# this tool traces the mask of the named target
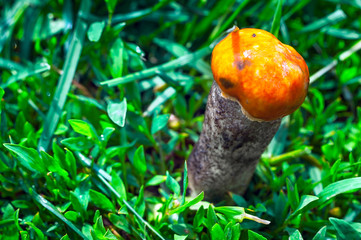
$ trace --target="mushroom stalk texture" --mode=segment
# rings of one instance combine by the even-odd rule
[[[294,112],[303,102],[307,93],[309,81],[309,73],[307,65],[301,55],[293,48],[282,43],[270,33],[259,29],[240,29],[236,28],[213,48],[211,66],[215,82],[212,86],[208,99],[202,131],[198,142],[195,146],[188,160],[189,178],[189,186],[194,195],[204,190],[206,200],[217,201],[224,199],[224,195],[230,191],[240,194],[244,193],[251,179],[261,155],[279,128],[281,118]]]
[[[196,194],[204,190],[206,200],[218,201],[224,199],[225,194],[229,191],[239,194],[243,194],[247,188],[252,177],[259,159],[261,155],[279,128],[281,120],[279,119],[273,121],[265,122],[253,121],[244,115],[238,103],[223,97],[220,89],[216,82],[213,83],[208,99],[202,131],[199,140],[195,146],[188,160],[189,184],[192,194]]]

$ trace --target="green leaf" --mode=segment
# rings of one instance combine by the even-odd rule
[[[298,231],[300,230],[295,229],[294,231],[290,233],[290,235],[289,240],[303,240],[303,238],[300,232]]]
[[[139,193],[135,203],[135,208],[138,213],[142,216],[143,216],[145,211],[145,207],[144,190],[144,186],[142,185],[139,191]]]
[[[155,186],[160,184],[166,181],[167,177],[163,175],[157,175],[153,176],[150,180],[149,179],[145,185],[146,186]]]
[[[111,231],[110,229],[107,229],[105,234],[103,236],[104,239],[109,240],[118,240],[119,238],[114,235]]]
[[[133,164],[135,169],[136,169],[139,174],[143,176],[147,169],[146,160],[145,162],[144,148],[142,144],[141,146],[139,146],[135,152],[133,160]]]
[[[166,114],[164,115],[159,115],[154,118],[152,123],[151,130],[151,134],[154,134],[166,126],[168,122],[170,115],[171,114]]]
[[[94,229],[91,233],[93,238],[96,239],[103,239],[103,236],[106,232],[102,218],[102,216],[98,216],[95,221],[94,226],[93,224],[93,229]]]
[[[297,215],[306,207],[311,203],[319,199],[318,197],[310,195],[303,195],[301,198],[300,203],[296,210],[291,214],[289,218],[291,218]]]
[[[96,136],[92,128],[89,123],[86,122],[82,120],[74,119],[73,119],[68,120],[68,121],[72,127],[74,131],[80,134],[84,135],[88,137],[94,137]]]
[[[43,151],[40,152],[41,158],[42,158],[44,163],[47,167],[48,171],[58,173],[59,175],[64,177],[68,177],[68,172],[62,167],[60,161],[59,163],[58,158],[54,158],[47,153]]]
[[[181,195],[180,194],[180,186],[176,180],[170,175],[168,171],[166,173],[167,178],[166,181],[166,186],[177,196]]]
[[[361,238],[361,236],[359,232],[355,229],[347,222],[345,220],[334,218],[330,217],[332,218],[329,218],[330,221],[335,228],[336,229],[338,238],[336,239],[345,240],[353,239],[356,240],[360,240]]]
[[[210,229],[218,222],[216,214],[214,210],[214,208],[212,204],[210,204],[207,211],[207,228]]]
[[[20,226],[19,221],[20,223],[19,216],[20,209],[17,209],[14,213],[14,223],[16,227],[19,231],[22,231],[22,228]],[[14,202],[13,200],[12,204]]]
[[[13,217],[15,212],[13,206],[10,204],[6,204],[6,205],[4,204],[1,209],[2,213],[3,211],[2,219],[12,219],[13,221]]]
[[[327,226],[323,226],[316,234],[313,238],[312,240],[321,240],[325,239],[326,236]]]
[[[31,227],[34,231],[37,237],[35,238],[41,240],[45,239],[45,237],[42,231],[37,227],[36,226],[34,223],[30,222],[26,222],[24,223]]]
[[[324,202],[336,196],[336,195],[350,191],[356,190],[361,188],[361,177],[357,177],[355,178],[351,178],[338,181],[331,184],[324,188],[322,192],[321,192],[317,195],[319,198],[319,202]]]
[[[187,235],[183,236],[175,234],[174,235],[174,240],[184,240],[189,236]]]
[[[126,116],[127,110],[127,101],[125,97],[121,103],[112,103],[108,104],[107,108],[107,112],[111,120],[116,124],[121,127],[124,127],[125,123]]]
[[[21,164],[22,165],[31,171],[35,172],[46,173],[46,167],[43,162],[38,153],[35,149],[24,147],[20,145],[14,144],[4,144],[5,147],[12,152],[18,156],[18,158],[17,158]]]
[[[82,232],[86,237],[86,239],[91,239],[89,240],[93,239],[93,238],[91,234],[94,230],[92,226],[86,223],[85,223],[82,228]]]
[[[113,212],[115,211],[115,207],[113,203],[103,194],[92,189],[90,189],[89,192],[90,198],[92,202],[95,206],[105,210]]]
[[[131,234],[130,225],[128,221],[125,216],[111,213],[109,215],[109,219],[112,223],[116,227],[120,229],[129,234]]]
[[[103,21],[99,22],[95,22],[91,24],[87,32],[88,39],[93,42],[98,42],[100,38],[104,28],[105,24],[105,22]]]
[[[112,46],[110,50],[110,66],[109,64],[111,74],[113,78],[118,78],[122,76],[123,75],[124,61],[123,62],[125,52],[124,49],[124,44],[121,38],[117,38]]]
[[[201,226],[204,221],[205,217],[205,211],[203,206],[200,206],[200,207],[197,211],[195,216],[193,220],[193,226],[196,228],[200,226]]]
[[[282,14],[282,10],[283,0],[278,0],[277,7],[274,15],[271,29],[271,33],[277,38],[278,38],[278,36],[280,25]]]
[[[56,207],[47,200],[38,194],[32,189],[29,189],[29,192],[32,197],[40,204],[44,207],[61,220],[67,225],[82,238],[84,239],[88,239],[74,224],[67,219],[58,211]]]
[[[238,223],[232,226],[232,240],[239,240],[241,236],[241,228],[239,223]]]
[[[66,164],[68,167],[69,172],[70,170],[70,175],[75,179],[77,175],[77,171],[76,160],[72,152],[68,150],[66,152],[66,158],[65,156]]]
[[[85,180],[86,181],[82,181],[75,190],[74,192],[70,192],[70,200],[74,207],[74,209],[80,212],[86,213],[86,212],[90,198],[89,193],[90,186],[89,181]]]
[[[100,135],[100,140],[105,146],[114,132],[115,130],[115,128],[107,127],[103,129],[103,132],[101,136]]]
[[[70,192],[70,201],[74,210],[78,211],[79,213],[84,214],[85,210],[82,205],[78,197],[75,192]]]
[[[292,209],[293,210],[294,210],[298,207],[299,203],[299,197],[298,192],[297,185],[296,183],[294,187],[288,177],[286,180],[287,187],[287,191],[288,201],[289,202]]]
[[[119,194],[122,200],[127,200],[127,194],[125,186],[122,180],[119,175],[114,170],[111,175],[112,178],[111,183],[114,188]]]
[[[224,232],[221,226],[217,223],[212,227],[211,232],[211,239],[214,240],[224,240]]]
[[[202,191],[199,195],[190,201],[186,202],[182,205],[175,209],[171,211],[170,212],[169,214],[171,215],[177,213],[183,212],[185,209],[194,205],[203,200],[204,196],[204,194]]]
[[[64,213],[64,216],[71,221],[76,222],[76,221],[78,217],[78,212],[72,211],[68,211]]]
[[[109,14],[112,15],[114,11],[115,7],[117,3],[117,0],[104,0],[106,3],[108,10]]]
[[[259,234],[251,230],[248,230],[248,240],[267,240],[266,238]]]
[[[63,236],[60,240],[71,240],[67,234]]]
[[[192,229],[186,224],[185,223],[182,223],[178,224],[172,224],[168,226],[171,230],[173,230],[176,234],[181,235],[186,235],[191,234]]]
[[[69,137],[71,138],[66,138],[60,142],[68,148],[75,151],[82,151],[87,150],[94,146],[94,143],[90,140],[85,137]]]

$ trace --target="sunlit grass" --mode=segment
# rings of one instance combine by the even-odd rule
[[[0,142],[0,239],[271,239],[361,239],[361,198],[360,194],[361,154],[361,57],[360,53],[361,25],[359,19],[361,7],[358,1],[249,1],[245,0],[209,1],[120,1],[70,0],[54,1],[0,1]],[[306,100],[302,107],[289,117],[285,118],[276,136],[262,157],[249,188],[243,197],[229,192],[232,202],[213,205],[203,201],[203,193],[194,198],[187,196],[187,173],[185,163],[200,134],[208,92],[213,80],[210,68],[210,56],[213,45],[234,25],[240,28],[251,27],[260,28],[273,32],[283,42],[292,46],[304,57],[310,70],[311,82]]]

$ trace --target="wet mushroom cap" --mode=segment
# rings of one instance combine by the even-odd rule
[[[242,107],[243,112],[252,120],[265,121],[271,121],[288,115],[295,111],[303,102],[307,93],[309,82],[309,73],[307,65],[301,55],[292,47],[284,44],[269,32],[258,29],[240,29],[237,28],[215,46],[212,53],[212,60],[211,65],[214,78],[221,89],[224,96],[232,100],[236,100]]]

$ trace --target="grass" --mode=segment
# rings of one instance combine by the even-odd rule
[[[0,143],[0,239],[268,239],[360,239],[361,233],[361,91],[361,59],[360,55],[361,23],[359,19],[361,7],[358,1],[341,0],[315,1],[265,1],[230,0],[224,1],[172,1],[60,0],[52,1],[0,1]],[[207,96],[212,82],[210,56],[212,47],[233,25],[260,28],[271,31],[283,42],[291,45],[305,58],[310,70],[311,82],[308,95],[302,107],[283,121],[280,129],[262,157],[248,190],[244,196],[229,193],[233,202],[227,205],[221,202],[215,205],[203,201],[203,193],[194,198],[187,196],[187,172],[185,162],[198,138],[201,129]]]

